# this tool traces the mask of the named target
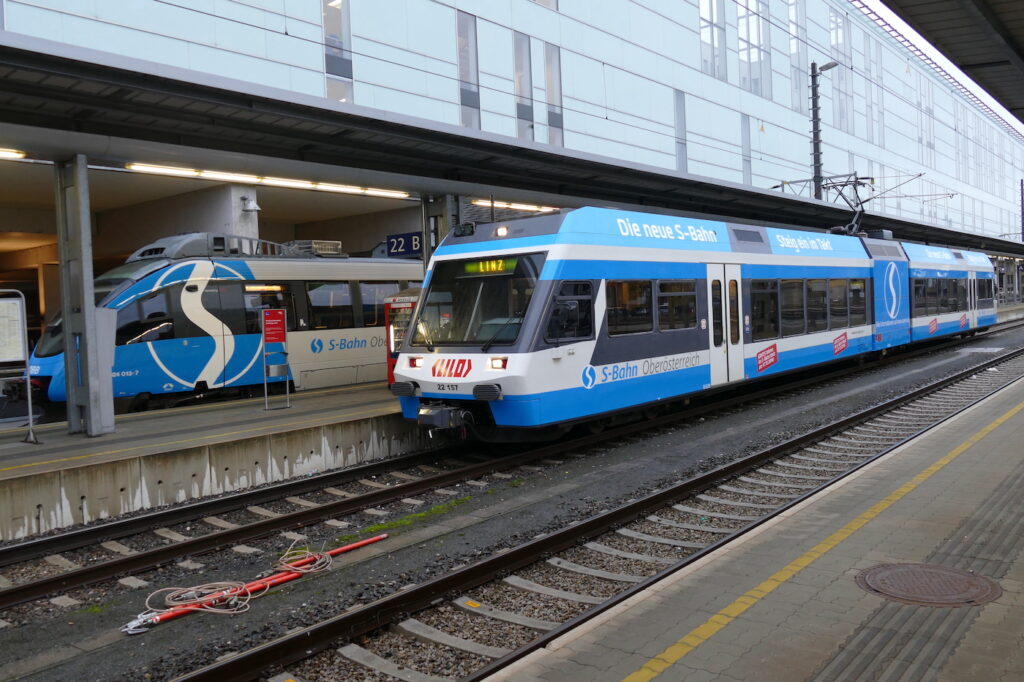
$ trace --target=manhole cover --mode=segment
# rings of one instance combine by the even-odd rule
[[[984,604],[1001,596],[1001,587],[990,579],[962,570],[927,564],[883,564],[865,570],[856,576],[856,583],[864,589],[890,599],[909,604],[943,607],[955,607]]]

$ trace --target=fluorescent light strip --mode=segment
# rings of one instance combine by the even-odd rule
[[[540,212],[552,212],[558,210],[557,208],[527,204],[485,200],[479,199],[475,199],[470,202],[475,206],[490,207],[508,209],[521,211]]]
[[[24,151],[14,149],[4,148],[0,148],[0,159],[21,159],[25,158],[26,154]]]
[[[197,177],[202,179],[251,184],[259,184],[278,187],[313,190],[396,199],[407,199],[411,194],[403,191],[335,184],[294,179],[263,176],[208,170],[199,170],[180,167],[164,166],[152,164],[128,163],[124,168],[136,172],[183,177]],[[24,158],[24,153],[13,150],[0,149],[0,158]]]
[[[199,175],[199,171],[194,169],[133,163],[126,166],[129,170],[137,172],[153,174],[177,176],[190,177],[195,177]]]

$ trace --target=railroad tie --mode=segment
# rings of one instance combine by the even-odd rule
[[[675,559],[668,558],[623,551],[597,542],[588,542],[583,546],[593,551],[604,554],[617,557],[665,565],[670,565],[676,563]]]
[[[488,605],[476,601],[466,596],[462,596],[452,602],[457,608],[467,612],[501,621],[517,624],[535,630],[545,632],[557,627],[561,623],[534,618],[516,613],[500,610]]]
[[[454,636],[415,619],[409,618],[396,625],[395,628],[407,635],[419,640],[439,644],[471,653],[494,659],[500,658],[511,653],[511,649],[484,644]]]
[[[616,573],[593,568],[574,563],[557,557],[547,559],[547,563],[557,568],[575,573],[614,581],[632,583],[640,583],[645,577],[635,575]]]
[[[405,682],[445,682],[453,678],[447,678],[428,675],[405,667],[400,666],[357,645],[350,643],[338,649],[339,654],[348,659],[374,671],[396,678]]]
[[[549,587],[520,577],[516,575],[510,575],[503,579],[503,582],[518,589],[555,598],[581,603],[592,604],[599,604],[605,601],[605,598],[582,594]]]

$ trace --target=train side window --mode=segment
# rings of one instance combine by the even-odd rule
[[[927,288],[927,279],[915,278],[913,281],[912,317],[919,317],[926,316],[928,312],[926,292]]]
[[[212,315],[223,324],[227,333],[234,334],[245,334],[244,318],[242,310],[241,284],[237,282],[211,280],[206,282],[200,297],[202,309]],[[182,296],[195,295],[188,292],[182,293],[180,284],[169,289],[174,314],[175,338],[194,338],[207,336],[208,332],[200,328],[189,319],[180,302]]]
[[[851,279],[849,291],[849,320],[850,326],[858,326],[868,324],[867,311],[867,300],[866,281],[863,279]]]
[[[245,283],[244,290],[245,331],[250,334],[260,334],[262,328],[261,311],[267,309],[286,309],[287,330],[296,331],[296,319],[292,295],[287,284],[277,283]]]
[[[116,346],[173,339],[175,334],[173,318],[167,289],[161,289],[129,304],[117,312]]]
[[[355,327],[354,314],[351,294],[350,283],[346,281],[334,281],[330,282],[306,282],[306,289],[309,305],[310,329],[345,329]]]
[[[751,314],[752,336],[753,341],[772,339],[779,337],[779,305],[778,280],[751,280]]]
[[[977,279],[977,295],[979,308],[989,308],[994,306],[994,281],[991,279]],[[984,300],[988,302],[983,303]]]
[[[847,327],[849,324],[849,316],[847,295],[848,287],[848,280],[829,280],[829,305],[830,329],[838,329]]]
[[[806,285],[807,331],[809,333],[828,330],[828,297],[826,280],[822,279],[807,280]]]
[[[590,282],[563,282],[555,299],[547,326],[546,339],[550,341],[578,340],[593,337],[593,315],[592,286]]]
[[[724,339],[722,305],[723,301],[721,280],[714,280],[711,287],[712,298],[712,302],[711,306],[713,345],[719,348],[723,343]]]
[[[739,288],[737,280],[729,279],[728,288],[730,344],[734,345],[739,343],[740,339],[739,302]]]
[[[679,329],[691,329],[697,327],[697,307],[696,286],[694,280],[682,280],[680,281],[661,281],[658,285],[658,327],[660,331]]]
[[[653,331],[652,296],[652,285],[651,281],[629,280],[608,281],[606,287],[606,298],[609,336]]]
[[[958,311],[964,311],[968,309],[968,284],[966,279],[958,279],[957,282],[958,286],[957,291]]]
[[[935,315],[938,311],[938,280],[935,278],[927,278],[926,283],[925,296],[927,304],[927,315]]]
[[[362,306],[364,327],[375,327],[384,325],[384,298],[395,295],[401,288],[396,280],[391,282],[360,282],[359,284]]]
[[[803,280],[782,280],[781,285],[781,307],[782,333],[784,337],[804,334],[806,330],[804,299],[805,284]]]

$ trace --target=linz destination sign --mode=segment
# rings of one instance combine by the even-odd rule
[[[469,275],[487,275],[506,274],[514,271],[518,262],[518,258],[502,258],[477,261],[472,261],[464,263],[464,274]]]

